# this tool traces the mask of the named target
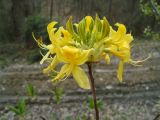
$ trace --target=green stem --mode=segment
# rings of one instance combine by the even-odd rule
[[[92,92],[94,104],[95,113],[96,117],[96,120],[99,120],[99,111],[97,105],[96,93],[95,89],[95,85],[93,76],[92,71],[92,64],[93,63],[89,62],[87,63],[89,72],[90,82]]]

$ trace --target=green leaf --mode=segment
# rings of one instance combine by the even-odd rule
[[[92,98],[88,98],[87,102],[88,100],[88,106],[90,109],[94,109],[94,102]]]
[[[88,106],[90,109],[94,109],[94,100],[92,98],[88,98],[87,101]],[[103,101],[101,100],[97,100],[97,104],[96,102],[98,108],[101,109],[103,109],[104,105]]]
[[[109,35],[110,30],[110,26],[108,21],[104,16],[103,20],[104,22],[103,23],[102,34],[102,38],[103,38]]]
[[[102,110],[104,108],[104,104],[102,100],[98,100],[97,103],[98,108]]]
[[[72,16],[70,16],[70,17],[66,24],[66,28],[73,36],[74,32],[72,21]]]
[[[26,112],[26,105],[25,100],[20,100],[17,105],[17,107],[13,106],[12,105],[8,107],[10,111],[14,112],[17,116],[24,116]]]
[[[85,36],[85,19],[83,18],[80,22],[78,26],[78,29],[77,30],[78,34],[83,42],[86,43]]]
[[[81,40],[77,34],[75,32],[73,26],[72,19],[72,15],[67,22],[66,25],[66,30],[68,30],[72,35],[75,39],[76,41],[80,42]]]
[[[95,26],[96,24],[96,29],[100,32],[101,32],[102,26],[101,20],[100,19],[98,15],[96,15]]]
[[[26,105],[25,100],[20,100],[18,104],[18,107],[20,115],[24,115],[26,111]]]
[[[59,102],[60,103],[61,100],[63,95],[64,95],[64,90],[61,88],[57,88],[54,90],[49,91],[54,95],[54,99],[58,105]]]
[[[57,94],[62,95],[64,92],[65,91],[61,88],[60,88],[58,89],[57,90]]]
[[[9,106],[8,109],[13,112],[17,115],[19,114],[19,110],[13,106]]]
[[[35,97],[36,96],[36,92],[33,85],[31,84],[27,84],[26,91],[27,91],[27,95],[31,97]]]

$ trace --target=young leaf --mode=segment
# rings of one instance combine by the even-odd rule
[[[74,34],[74,31],[72,21],[72,15],[67,22],[66,25],[66,29],[72,34]]]
[[[36,92],[34,86],[32,84],[28,84],[26,88],[27,94],[28,96],[33,98],[34,97],[36,96]]]
[[[19,113],[22,115],[24,115],[26,111],[26,105],[25,100],[20,100],[18,104]]]

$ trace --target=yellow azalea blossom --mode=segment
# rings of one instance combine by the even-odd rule
[[[54,21],[48,24],[47,29],[49,36],[49,37],[51,44],[47,45],[43,43],[41,38],[37,39],[33,36],[39,46],[43,49],[45,49],[49,51],[45,54],[40,62],[42,64],[45,60],[49,60],[51,62],[50,63],[47,68],[46,68],[42,71],[45,73],[53,72],[58,63],[63,63],[63,64],[59,72],[55,71],[58,73],[56,77],[51,80],[54,81],[61,81],[65,79],[69,76],[72,75],[80,87],[86,89],[90,89],[90,86],[88,78],[85,72],[80,66],[81,65],[87,63],[99,62],[102,59],[104,59],[108,65],[110,62],[110,57],[113,55],[119,58],[120,60],[118,67],[118,72],[117,76],[120,81],[122,81],[122,79],[124,63],[129,63],[135,65],[137,65],[144,61],[133,61],[131,58],[130,48],[131,49],[130,43],[132,42],[133,38],[131,34],[128,34],[125,25],[119,23],[115,23],[119,30],[116,31],[110,26],[106,18],[100,19],[97,15],[95,19],[94,20],[91,16],[87,16],[79,22],[77,23],[72,23],[72,17],[70,17],[66,24],[66,27],[62,27],[62,26],[58,28],[55,27],[57,23],[58,22]]]
[[[41,61],[40,60],[40,64],[43,64],[44,61],[48,59],[46,58],[48,58],[50,54],[55,54],[57,46],[57,45],[59,46],[63,46],[70,43],[71,45],[72,38],[71,34],[67,31],[62,28],[64,27],[61,27],[57,30],[58,29],[53,27],[58,23],[54,21],[54,22],[49,23],[47,27],[47,29],[51,43],[52,44],[47,45],[43,44],[42,39],[43,38],[40,38],[37,40],[34,35],[35,34],[32,34],[34,39],[35,39],[39,46],[43,49],[47,49],[48,51],[43,57]]]
[[[45,54],[40,62],[40,64],[43,64],[44,61],[47,60],[50,54],[54,54],[55,52],[55,48],[56,50],[53,40],[56,39],[54,40],[60,39],[62,30],[64,28],[59,28],[57,32],[54,31],[58,29],[54,28],[54,26],[58,23],[54,21],[55,22],[50,22],[52,23],[48,24],[47,29],[49,35],[50,41],[51,39],[51,44],[47,45],[46,45],[42,42],[42,38],[36,39],[33,33],[32,34],[33,37],[38,44],[42,49],[45,49],[49,51]]]
[[[110,32],[108,40],[106,40],[106,46],[107,46],[106,50],[112,54],[118,57],[119,58],[120,58],[119,66],[118,68],[118,72],[117,76],[120,81],[122,81],[123,67],[124,62],[126,62],[130,61],[131,57],[130,59],[130,44],[133,39],[134,38],[130,35],[132,34],[126,34],[126,27],[122,24],[117,23],[116,26],[118,26],[118,30],[116,31],[113,30],[111,26],[110,28]]]
[[[91,50],[81,50],[77,48],[70,46],[65,46],[60,49],[58,49],[57,53],[57,57],[59,61],[61,61],[65,63],[62,67],[59,73],[53,80],[53,81],[57,80],[61,80],[66,78],[67,77],[71,74],[72,74],[74,78],[80,87],[84,89],[90,89],[89,79],[88,78],[86,74],[83,69],[78,66],[81,65],[85,63],[88,59],[88,55],[90,51]]]
[[[66,30],[62,27],[60,27],[57,31],[57,28],[54,28],[57,23],[58,22],[50,22],[52,23],[48,24],[47,29],[50,39],[51,42],[54,47],[54,53],[56,51],[57,45],[62,47],[68,44],[73,44],[72,35]]]
[[[76,30],[73,30],[72,22],[69,19],[69,22],[67,24],[67,29],[72,35],[75,41],[79,42],[78,47],[82,48],[83,49],[92,49],[92,50],[89,56],[88,62],[98,62],[103,55],[103,50],[104,48],[102,44],[105,37],[108,37],[109,31],[109,24],[106,18],[104,17],[101,21],[97,15],[95,20],[90,16],[86,16],[85,18],[81,20],[78,24],[75,24],[76,28]]]
[[[109,36],[105,41],[106,46],[105,50],[108,54],[108,52],[118,57],[120,60],[118,67],[118,72],[117,76],[120,81],[122,81],[123,67],[125,62],[127,62],[133,65],[137,65],[138,67],[138,64],[148,59],[149,57],[147,59],[140,61],[133,61],[131,58],[130,48],[131,50],[130,45],[131,41],[132,43],[133,38],[131,34],[127,34],[126,32],[126,28],[123,24],[117,23],[116,26],[118,26],[118,30],[116,31],[111,28],[113,27],[110,27],[110,32]]]

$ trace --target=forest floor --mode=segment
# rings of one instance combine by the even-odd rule
[[[11,104],[15,105],[19,99],[26,99],[27,103],[27,109],[26,120],[79,120],[78,116],[81,118],[85,116],[88,118],[85,120],[94,120],[93,116],[94,111],[89,108],[86,101],[91,94],[90,91],[83,90],[79,88],[73,78],[71,77],[67,79],[58,86],[64,89],[64,95],[60,104],[56,104],[54,100],[54,96],[50,91],[54,89],[54,86],[50,82],[50,77],[42,73],[42,69],[46,66],[46,64],[41,66],[37,63],[31,64],[33,61],[40,58],[39,54],[36,50],[32,51],[28,51],[22,47],[14,45],[12,47],[7,45],[0,50],[1,54],[0,65],[1,66],[0,73],[0,120],[19,120],[14,113],[8,110],[7,105]],[[132,56],[137,60],[146,58],[149,54],[152,57],[144,63],[143,66],[139,67],[132,66],[127,64],[124,71],[124,79],[123,83],[119,83],[117,79],[116,74],[118,64],[118,60],[113,57],[110,65],[106,65],[103,61],[94,65],[94,74],[96,85],[97,96],[102,102],[102,107],[100,111],[101,120],[153,120],[160,112],[160,56],[160,42],[154,41],[143,41],[135,43],[133,47],[133,52]],[[26,88],[27,84],[31,84],[35,87],[37,94],[37,99],[33,101],[28,100],[26,93]],[[11,50],[7,52],[7,48],[11,48]],[[85,64],[83,67],[87,71]]]

